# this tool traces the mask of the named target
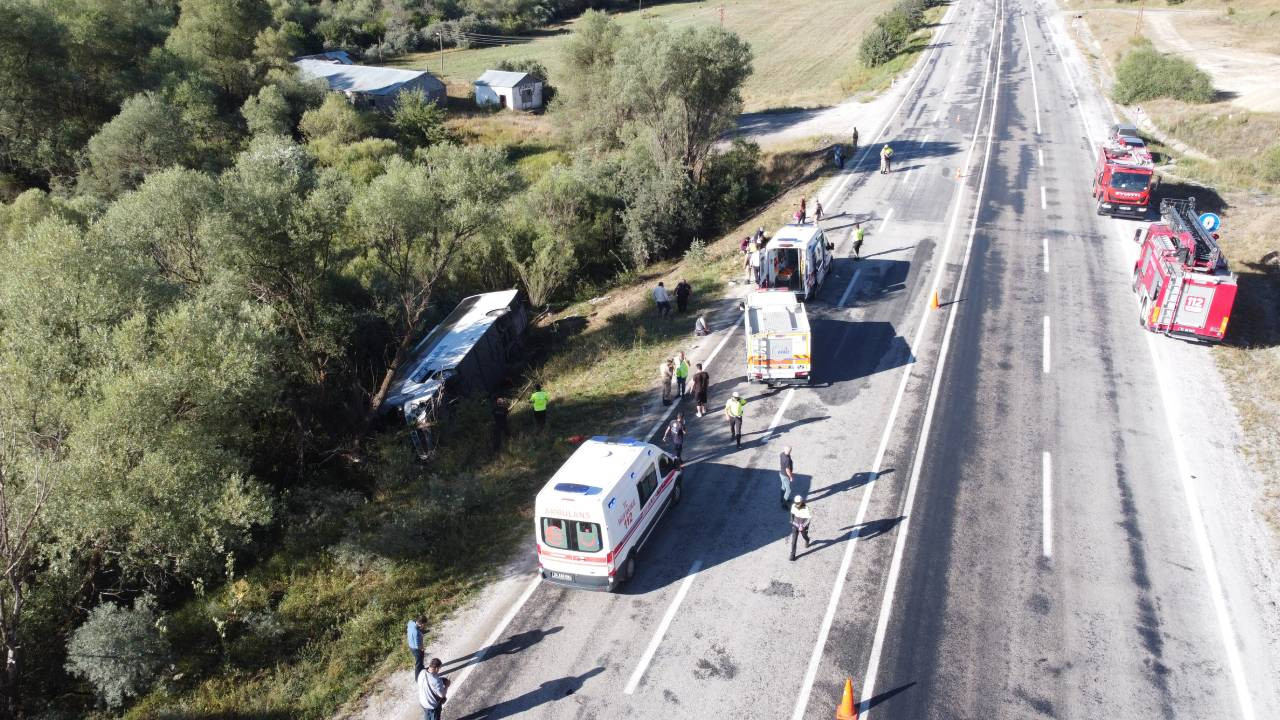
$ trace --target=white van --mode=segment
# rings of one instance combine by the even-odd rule
[[[678,502],[681,495],[680,467],[675,458],[655,445],[635,439],[598,436],[585,441],[537,494],[535,505],[535,528],[537,552],[542,578],[553,583],[593,590],[613,591],[634,575],[638,553],[668,507]]]
[[[811,331],[804,304],[797,301],[794,292],[782,289],[756,291],[748,294],[743,302],[745,333],[746,375],[748,382],[760,382],[769,385],[807,385],[811,378]]]
[[[788,224],[779,229],[762,250],[759,284],[762,288],[782,288],[794,291],[802,302],[813,298],[830,270],[832,262],[831,250],[835,247],[828,242],[821,228],[815,224]]]

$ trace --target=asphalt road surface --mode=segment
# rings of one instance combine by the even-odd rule
[[[810,310],[814,331],[815,385],[773,391],[742,381],[737,336],[729,341],[713,375],[712,406],[719,407],[734,388],[748,397],[744,447],[733,448],[720,413],[690,421],[683,497],[644,549],[635,579],[618,595],[591,593],[540,584],[447,707],[448,718],[830,718],[846,677],[854,678],[863,712],[878,718],[1276,718],[1276,662],[1265,644],[1249,643],[1249,618],[1223,614],[1217,567],[1198,541],[1196,519],[1178,482],[1158,384],[1118,251],[1116,221],[1096,216],[1087,194],[1092,151],[1088,119],[1049,19],[1056,9],[1026,0],[962,0],[950,9],[931,49],[879,140],[895,147],[893,173],[879,174],[873,153],[859,159],[823,197],[839,260]],[[790,562],[777,478],[778,452],[792,445],[799,488],[812,502],[814,545]],[[869,229],[862,261],[852,261],[848,237],[855,221]],[[465,658],[445,666],[455,677],[470,661]],[[943,308],[927,307],[936,289]]]

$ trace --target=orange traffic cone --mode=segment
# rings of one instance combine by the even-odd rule
[[[940,308],[939,295],[937,290],[935,290],[931,298],[930,307],[932,310],[936,310]]]
[[[836,720],[857,720],[858,712],[853,696],[853,688],[851,678],[847,678],[844,687],[842,700],[835,714]]]

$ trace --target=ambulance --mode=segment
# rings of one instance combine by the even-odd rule
[[[663,514],[681,499],[681,470],[676,458],[655,445],[637,439],[596,436],[584,442],[538,493],[535,503],[535,539],[541,578],[552,583],[585,589],[613,592],[634,576],[641,548],[651,536]]]
[[[795,293],[787,290],[759,290],[748,294],[743,303],[745,332],[746,376],[748,383],[759,382],[772,387],[776,385],[806,385],[811,380],[811,331],[804,304],[797,300]]]
[[[793,291],[802,300],[808,300],[814,297],[831,268],[833,244],[828,242],[821,228],[813,224],[788,224],[779,229],[761,251],[759,286],[763,288],[779,288]]]

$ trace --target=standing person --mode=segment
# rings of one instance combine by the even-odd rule
[[[663,282],[660,281],[654,289],[653,294],[657,308],[659,317],[667,317],[670,313],[670,297],[665,287]]]
[[[821,222],[823,218],[823,209],[820,201],[815,201],[815,209],[814,213],[815,223]]]
[[[535,386],[535,390],[530,397],[530,401],[537,430],[541,431],[545,429],[549,396],[542,388],[542,384],[538,383]]]
[[[447,699],[447,692],[451,681],[439,675],[442,664],[440,658],[432,658],[425,668],[418,673],[417,678],[418,701],[423,710],[423,720],[442,720],[442,709]]]
[[[765,234],[765,229],[761,225],[753,235],[753,243],[757,250],[762,248],[764,246]]]
[[[674,420],[669,423],[663,437],[664,442],[670,441],[674,450],[674,454],[678,462],[682,464],[682,453],[686,429],[683,413],[679,412]]]
[[[671,404],[671,387],[672,381],[675,371],[675,366],[672,359],[668,358],[660,364],[659,370],[662,402],[664,406]]]
[[[500,450],[508,431],[507,421],[509,412],[505,401],[501,398],[494,398],[492,402],[491,412],[493,420],[493,445],[495,451]]]
[[[798,214],[799,222],[803,224],[807,218],[807,211],[806,198],[801,197],[799,205],[799,209]]]
[[[887,143],[882,149],[880,154],[881,162],[880,174],[886,174],[890,172],[890,167],[893,150]]]
[[[790,560],[794,561],[796,557],[796,549],[798,538],[803,537],[806,549],[810,547],[811,543],[810,537],[808,532],[812,517],[811,511],[805,502],[805,498],[797,494],[791,507],[790,526]]]
[[[731,438],[735,441],[737,448],[741,448],[741,441],[742,423],[746,401],[741,396],[739,392],[735,391],[727,402],[725,408],[725,416],[728,421]]]
[[[861,227],[861,223],[857,223],[855,227],[853,248],[855,253],[854,258],[856,260],[860,259],[860,252],[864,239],[865,230]]]
[[[703,364],[699,363],[696,366],[696,371],[692,378],[692,392],[695,401],[697,417],[703,417],[706,413],[707,394],[709,387],[709,375],[703,368]]]
[[[677,354],[675,375],[677,387],[677,397],[682,399],[685,396],[686,386],[690,370],[690,367],[684,352],[682,351]]]
[[[415,678],[422,671],[424,659],[423,651],[423,634],[425,630],[427,619],[425,615],[421,615],[416,619],[409,620],[407,624],[407,643],[414,662],[414,674]]]
[[[689,299],[690,299],[692,290],[691,286],[686,280],[682,279],[675,288],[675,293],[677,308],[678,312],[682,314],[687,312]]]
[[[856,152],[859,140],[859,135],[858,130],[855,125],[852,131],[852,145],[851,152]]]
[[[792,484],[794,481],[793,462],[791,456],[792,446],[785,446],[780,455],[780,468],[779,475],[781,487],[781,507],[787,510],[791,497]]]
[[[761,278],[760,274],[763,250],[758,250],[749,254],[748,258],[749,270],[749,278],[752,283],[759,285],[761,282]]]

